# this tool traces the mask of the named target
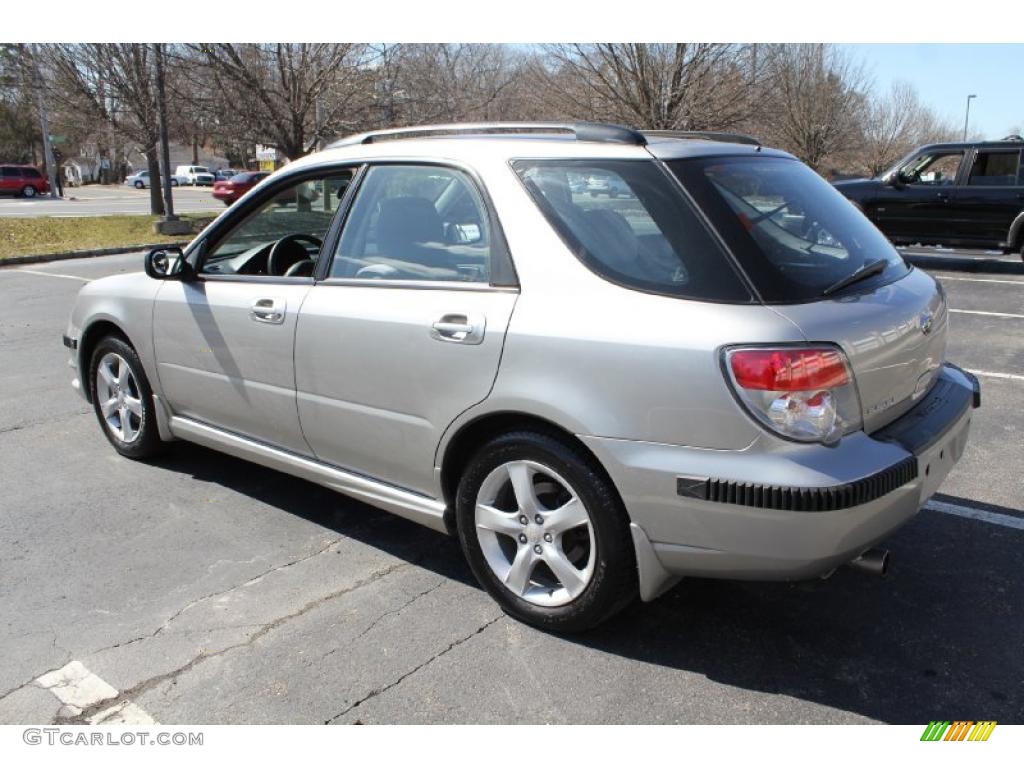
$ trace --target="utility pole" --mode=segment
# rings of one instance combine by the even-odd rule
[[[44,93],[44,86],[38,62],[38,47],[33,45],[31,52],[37,102],[37,107],[40,119],[45,164],[47,168],[51,197],[60,197],[57,182],[57,170],[49,136],[48,117]]]
[[[161,182],[165,207],[165,222],[177,221],[174,211],[172,190],[170,176],[171,171],[170,167],[165,84],[164,43],[155,43],[155,51],[160,147]]]
[[[976,98],[976,94],[971,94],[967,96],[964,128],[963,135],[963,141],[966,142],[967,138],[969,118],[970,108],[971,104],[971,100]]]

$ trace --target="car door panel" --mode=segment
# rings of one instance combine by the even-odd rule
[[[463,411],[487,397],[497,374],[505,334],[518,293],[513,290],[485,287],[478,290],[338,284],[318,283],[310,292],[300,314],[296,336],[295,360],[298,409],[303,432],[316,456],[324,462],[429,495],[435,495],[434,454],[446,427]],[[475,335],[458,330],[463,324],[472,324],[480,332]]]
[[[302,436],[296,410],[293,360],[294,336],[299,308],[311,287],[310,283],[296,283],[203,279],[186,282],[169,281],[162,286],[153,308],[154,347],[160,384],[172,412],[308,456],[311,451]]]
[[[1024,187],[1018,174],[1021,152],[1001,150],[979,150],[976,154],[973,167],[965,183],[957,188],[951,201],[949,217],[960,241],[990,247],[1006,246],[1011,225],[1024,209]],[[1005,158],[1004,162],[990,165],[985,165],[993,157]]]

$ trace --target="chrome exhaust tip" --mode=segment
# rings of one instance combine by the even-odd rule
[[[847,564],[851,567],[878,576],[885,576],[888,572],[890,556],[889,551],[885,549],[873,548],[864,552],[859,556]]]

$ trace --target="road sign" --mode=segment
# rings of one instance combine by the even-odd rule
[[[66,143],[66,136],[50,135],[49,138],[50,142],[54,144],[59,144]]]

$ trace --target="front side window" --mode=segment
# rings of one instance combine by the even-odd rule
[[[712,301],[749,302],[751,298],[727,256],[692,209],[682,192],[653,160],[521,160],[513,165],[534,199],[556,231],[584,264],[605,278],[628,287],[661,294]]]
[[[41,174],[37,169],[33,168],[27,168],[23,170],[24,176],[28,178],[32,178],[37,179],[41,178]]]
[[[1020,163],[1020,151],[1016,150],[1009,151],[979,151],[976,155],[972,165],[968,181],[968,186],[1015,186],[1018,182],[1018,171]]]
[[[901,176],[906,183],[918,185],[941,186],[954,185],[964,152],[951,152],[949,153],[931,153],[917,156],[909,163],[903,166],[900,171]]]
[[[806,165],[789,158],[736,156],[672,161],[670,165],[740,260],[740,264],[766,302],[801,302],[823,297],[835,285],[868,264],[881,271],[858,286],[874,286],[906,274],[907,267],[891,243],[842,194]]]
[[[324,239],[353,174],[351,170],[341,170],[323,178],[307,179],[277,190],[271,197],[243,219],[207,253],[200,268],[201,274],[232,275],[255,275],[279,277],[308,277],[312,275]]]
[[[465,174],[455,169],[434,166],[382,165],[369,168],[358,190],[330,269],[330,276],[337,278],[479,282],[490,282],[492,235],[486,208],[476,188]]]

